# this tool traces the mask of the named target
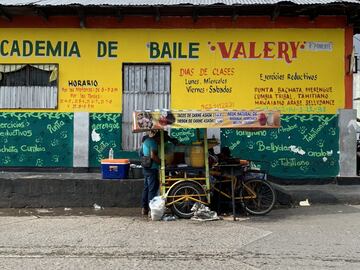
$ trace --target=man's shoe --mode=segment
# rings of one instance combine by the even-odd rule
[[[145,208],[142,208],[141,212],[143,216],[147,216],[149,212],[149,210]]]

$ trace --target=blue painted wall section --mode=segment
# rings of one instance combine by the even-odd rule
[[[13,167],[17,166],[26,167],[72,167],[73,163],[73,113],[42,113],[38,112],[20,113],[13,113],[1,112],[0,117],[0,166],[7,167]]]
[[[221,135],[221,144],[229,147],[233,155],[245,159],[265,160],[270,162],[270,174],[275,177],[282,178],[294,178],[298,179],[307,178],[322,178],[335,177],[339,171],[339,142],[338,119],[338,115],[283,115],[281,118],[281,128],[277,129],[250,131],[230,129],[223,129]]]

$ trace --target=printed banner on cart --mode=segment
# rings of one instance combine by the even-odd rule
[[[156,111],[152,112],[148,111],[139,111],[133,113],[133,132],[139,132],[154,129],[163,129],[167,127],[176,128],[257,128],[255,129],[264,128],[280,128],[280,111],[241,110],[207,111],[170,111],[164,110],[162,111]]]

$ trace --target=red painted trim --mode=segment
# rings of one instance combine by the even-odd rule
[[[192,28],[196,29],[207,28],[342,28],[346,27],[346,16],[319,16],[314,21],[310,21],[309,18],[304,16],[292,18],[288,17],[279,17],[276,21],[271,21],[270,17],[263,16],[259,17],[240,17],[234,22],[231,17],[200,17],[195,23],[191,17],[161,17],[160,21],[156,22],[155,18],[150,16],[126,16],[120,21],[114,17],[87,17],[85,22],[86,28],[155,28],[159,29],[176,28]],[[0,20],[0,28],[80,28],[80,21],[79,17],[73,16],[57,16],[51,17],[47,20],[41,17],[33,16],[34,17],[15,16],[12,21]]]
[[[345,70],[345,79],[344,77],[345,85],[345,109],[352,109],[353,107],[353,77],[352,72],[349,72],[350,62],[350,57],[352,53],[353,47],[353,28],[349,26],[345,28],[345,62]]]

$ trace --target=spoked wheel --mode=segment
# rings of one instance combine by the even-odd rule
[[[276,198],[275,192],[271,184],[264,180],[258,179],[250,179],[245,181],[243,187],[240,192],[240,196],[242,197],[242,205],[248,213],[255,215],[264,215],[270,212],[275,204]]]
[[[189,181],[184,181],[177,183],[175,187],[169,192],[168,197],[168,203],[175,202],[171,206],[172,212],[178,216],[182,218],[190,218],[194,215],[191,211],[192,206],[197,202],[206,202],[206,198],[204,190],[197,184],[193,182]]]

